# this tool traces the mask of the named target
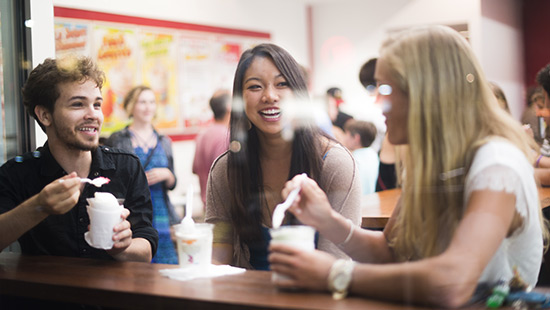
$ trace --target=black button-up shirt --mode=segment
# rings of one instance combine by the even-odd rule
[[[127,219],[131,224],[133,238],[144,238],[150,242],[153,256],[156,252],[158,241],[158,232],[152,227],[152,205],[146,176],[138,158],[134,155],[107,147],[100,147],[92,153],[92,161],[89,178],[101,176],[109,178],[111,182],[98,188],[90,184],[86,184],[80,196],[78,203],[68,212],[62,215],[50,215],[44,220],[19,238],[22,253],[34,255],[48,255],[110,259],[114,259],[103,250],[93,248],[85,241],[84,236],[90,222],[86,209],[86,198],[92,198],[95,192],[110,192],[117,198],[125,198],[124,207],[130,210],[130,214]],[[41,191],[47,185],[53,181],[67,174],[53,157],[47,143],[37,150],[10,160],[0,167],[0,213],[7,212]]]

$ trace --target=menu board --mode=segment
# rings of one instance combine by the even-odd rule
[[[146,85],[152,88],[156,96],[158,106],[155,121],[155,127],[164,134],[168,134],[174,139],[190,139],[203,127],[207,126],[212,120],[212,114],[208,103],[211,96],[218,89],[232,89],[233,77],[241,52],[271,38],[267,33],[165,21],[56,7],[54,11],[56,57],[73,54],[90,56],[106,74],[106,81],[102,87],[104,122],[101,136],[108,136],[113,132],[121,129],[127,125],[129,120],[122,106],[124,96],[133,86]]]

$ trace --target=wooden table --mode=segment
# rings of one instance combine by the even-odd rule
[[[539,198],[541,202],[541,207],[544,208],[550,206],[550,187],[542,187],[538,189],[539,193]]]
[[[362,228],[379,229],[383,229],[391,215],[398,201],[401,194],[401,189],[392,189],[363,196],[361,204],[362,220]],[[541,207],[545,207],[550,206],[550,187],[543,187],[538,189],[539,194],[539,198],[541,201]]]
[[[247,271],[242,274],[205,279],[198,279],[187,281],[176,281],[160,275],[159,270],[167,268],[177,268],[173,265],[152,264],[146,263],[105,261],[89,259],[46,256],[26,256],[10,253],[1,253],[0,258],[0,294],[93,305],[124,309],[351,309],[424,309],[419,307],[414,307],[356,297],[350,297],[339,301],[333,300],[329,293],[299,292],[288,292],[279,290],[270,283],[271,272],[261,271]]]
[[[397,188],[362,196],[361,206],[362,222],[361,226],[364,228],[375,229],[383,229],[391,215],[401,195],[401,189]]]
[[[334,301],[328,293],[300,292],[280,291],[270,283],[271,272],[261,271],[249,271],[236,275],[186,281],[173,280],[159,274],[159,269],[178,268],[173,265],[105,261],[89,259],[46,256],[27,256],[10,253],[0,253],[0,293],[8,295],[125,309],[319,309],[426,309],[421,307],[392,303],[351,296],[343,300]],[[484,305],[474,305],[465,309],[485,309]]]

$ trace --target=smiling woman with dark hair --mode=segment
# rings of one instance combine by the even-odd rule
[[[289,140],[284,134],[286,110],[282,108],[283,103],[290,105],[306,104],[308,97],[307,87],[300,66],[287,51],[273,44],[262,44],[244,52],[236,69],[233,91],[233,103],[230,128],[230,150],[218,158],[212,166],[207,188],[206,221],[215,224],[213,255],[214,262],[256,269],[268,269],[267,248],[270,239],[268,229],[271,225],[273,210],[278,203],[282,202],[281,191],[286,181],[298,174],[306,173],[318,182],[327,193],[337,212],[350,219],[357,225],[360,220],[359,198],[360,193],[355,164],[350,153],[334,141],[323,134],[320,129],[312,125],[297,126]],[[344,253],[322,236],[318,241],[318,248],[344,258]],[[286,224],[296,222],[289,218]]]

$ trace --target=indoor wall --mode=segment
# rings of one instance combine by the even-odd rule
[[[52,20],[53,6],[57,6],[149,18],[265,32],[271,33],[271,42],[283,46],[301,63],[310,68],[312,92],[313,96],[321,96],[329,86],[342,87],[346,102],[358,104],[360,108],[377,110],[369,101],[358,80],[359,67],[369,58],[377,56],[379,44],[389,32],[416,25],[429,24],[464,25],[468,28],[468,37],[489,79],[494,81],[504,89],[514,116],[518,119],[523,109],[524,71],[522,45],[522,26],[520,0],[393,0],[387,1],[365,0],[280,0],[276,1],[240,0],[170,0],[145,1],[124,0],[34,0],[35,5],[41,9],[35,15],[38,20],[42,20],[41,29]],[[173,143],[176,155],[176,170],[180,182],[173,195],[181,198],[190,182],[198,187],[198,178],[190,173],[194,149],[194,141],[182,141]],[[53,31],[37,30],[32,43],[39,51],[34,61],[36,65],[46,57],[53,56]]]

